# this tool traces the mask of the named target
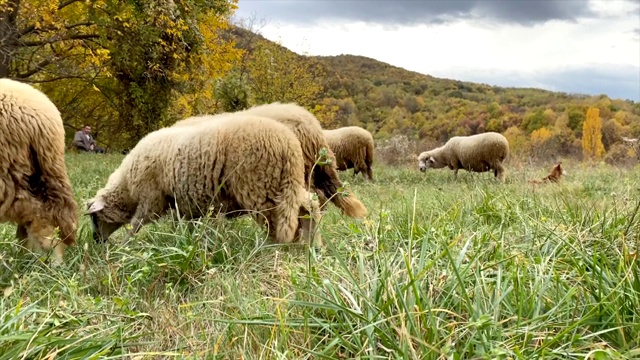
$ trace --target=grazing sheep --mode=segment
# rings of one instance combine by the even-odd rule
[[[75,245],[75,232],[78,219],[77,206],[66,170],[64,155],[65,145],[65,134],[60,112],[44,93],[27,84],[7,79],[0,79],[0,222],[9,222],[17,225],[16,237],[30,250],[53,249],[55,264],[62,264],[65,246]],[[55,228],[59,229],[60,241],[55,240]]]
[[[225,113],[212,116],[195,116],[191,118],[176,122],[172,127],[190,126],[230,117],[251,115],[268,117],[285,125],[296,135],[301,144],[305,161],[305,179],[311,178],[311,184],[318,196],[323,209],[328,200],[334,203],[345,215],[355,218],[364,218],[367,214],[367,209],[353,193],[344,194],[338,191],[344,186],[338,175],[335,163],[335,157],[327,143],[320,124],[313,114],[302,107],[292,103],[276,103],[255,106],[249,109],[232,113]],[[322,148],[326,149],[327,158],[331,160],[331,164],[315,164]]]
[[[504,168],[502,163],[509,154],[509,144],[506,138],[501,134],[494,132],[488,132],[469,136],[456,136],[449,139],[445,145],[432,150],[423,152],[418,156],[419,168],[423,172],[430,168],[441,168],[448,167],[453,170],[456,178],[459,169],[476,172],[485,172],[493,170],[495,177],[504,180]]]
[[[254,217],[263,226],[265,217],[269,227],[269,238],[280,243],[289,243],[300,237],[307,238],[320,218],[319,206],[304,187],[304,159],[299,141],[287,127],[268,118],[246,115],[203,124],[197,127],[169,127],[152,132],[139,141],[109,178],[105,187],[97,192],[95,198],[89,201],[87,213],[91,216],[94,240],[106,241],[110,235],[124,224],[129,223],[133,226],[131,236],[143,226],[155,220],[175,207],[188,219],[204,216],[212,206],[224,212],[242,212],[228,217],[233,217],[248,213],[263,212]],[[321,243],[320,234],[315,234],[314,242]],[[311,215],[300,219],[298,215]]]
[[[369,180],[373,180],[372,167],[374,152],[374,143],[373,138],[370,132],[358,126],[350,126],[331,130],[323,130],[327,142],[334,154],[336,159],[336,166],[339,171],[343,171],[352,168],[354,169],[354,176],[361,172],[367,176]]]
[[[534,179],[529,181],[530,183],[535,184],[539,184],[551,182],[556,183],[558,183],[563,175],[566,175],[566,171],[562,168],[562,162],[558,162],[558,163],[554,165],[549,174],[549,175],[541,179]]]

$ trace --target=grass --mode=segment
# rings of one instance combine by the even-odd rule
[[[375,184],[343,172],[343,176],[371,212],[367,220],[345,219],[332,205],[320,226],[326,246],[321,249],[266,244],[264,231],[247,218],[196,222],[194,229],[168,219],[144,228],[134,240],[124,243],[124,229],[116,232],[107,247],[93,243],[87,217],[81,219],[78,246],[67,250],[64,265],[53,269],[44,255],[30,255],[14,243],[14,225],[0,225],[0,333],[0,359],[77,358],[335,359],[350,358],[385,359],[624,359],[640,357],[640,274],[636,253],[640,239],[639,168],[624,170],[607,166],[565,163],[568,174],[562,184],[532,187],[525,180],[546,175],[548,168],[529,169],[511,166],[506,184],[495,183],[488,174],[460,173],[456,182],[448,170],[421,173],[414,168],[375,167]],[[122,159],[121,155],[68,155],[67,161],[77,199],[81,205],[96,193]]]

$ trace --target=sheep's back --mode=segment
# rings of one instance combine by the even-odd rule
[[[285,126],[269,119],[249,116],[237,116],[225,121],[219,121],[193,129],[175,140],[172,152],[174,157],[172,163],[167,169],[172,191],[176,196],[176,200],[194,211],[216,204],[222,203],[226,208],[245,207],[262,207],[280,194],[283,182],[289,181],[295,186],[303,186],[304,168],[300,143],[291,131]]]

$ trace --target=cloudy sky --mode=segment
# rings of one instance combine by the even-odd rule
[[[255,19],[255,29],[268,39],[273,40],[300,54],[317,55],[331,55],[350,54],[370,57],[406,69],[443,78],[486,83],[492,85],[541,88],[572,93],[606,94],[611,97],[640,101],[640,0],[368,0],[239,0],[236,19]]]

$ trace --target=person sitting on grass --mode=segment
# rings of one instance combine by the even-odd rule
[[[100,153],[104,153],[105,152],[103,148],[98,147],[96,142],[91,135],[91,125],[85,125],[81,130],[77,131],[74,137],[74,143],[77,149],[81,151]]]

